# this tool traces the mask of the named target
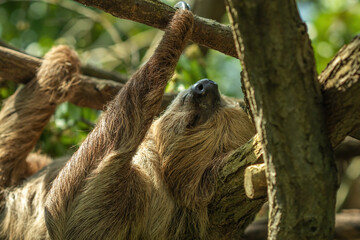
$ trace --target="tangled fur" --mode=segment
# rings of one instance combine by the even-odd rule
[[[77,83],[78,61],[72,51],[65,47],[54,48],[48,55],[49,62],[46,68],[42,66],[36,79],[25,88],[31,89],[31,95],[47,96],[43,107],[32,102],[21,108],[6,103],[0,115],[1,150],[6,143],[13,150],[15,145],[22,149],[25,141],[30,141],[24,153],[8,150],[10,157],[1,156],[1,173],[3,177],[3,199],[0,234],[3,239],[182,239],[190,234],[201,239],[212,238],[207,235],[209,226],[207,214],[207,206],[216,189],[214,181],[225,156],[251,138],[254,133],[253,126],[239,106],[223,96],[214,104],[195,102],[190,90],[181,93],[160,117],[154,120],[159,111],[164,90],[167,82],[173,74],[177,62],[192,30],[193,16],[189,11],[177,10],[159,46],[148,62],[137,71],[109,105],[96,126],[69,161],[57,161],[50,164],[42,170],[25,180],[22,185],[16,186],[20,181],[43,166],[35,164],[24,166],[25,160],[45,125],[58,103],[66,100],[71,94],[71,87]],[[31,136],[11,137],[14,133],[3,130],[3,124],[8,122],[7,117],[11,115],[7,109],[14,109],[22,111],[21,117],[24,119],[20,128],[30,132],[25,123],[30,123],[37,126]],[[27,170],[28,174],[16,172],[18,168]],[[16,92],[15,97],[21,98],[25,94]],[[50,83],[41,83],[44,78],[48,79]],[[33,113],[34,109],[38,110],[36,118]],[[206,100],[212,102],[209,96]]]

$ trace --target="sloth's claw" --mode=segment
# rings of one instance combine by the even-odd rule
[[[180,1],[174,5],[174,8],[177,9],[187,10],[191,10],[190,5],[184,1]]]

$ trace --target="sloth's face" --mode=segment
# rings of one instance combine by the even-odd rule
[[[244,143],[252,137],[255,131],[254,126],[248,118],[246,114],[236,101],[220,94],[216,83],[207,79],[202,79],[188,89],[178,94],[178,95],[167,109],[154,123],[152,128],[157,138],[157,142],[165,152],[172,152],[170,145],[175,144],[178,146],[182,145],[181,150],[185,152],[188,150],[193,153],[202,147],[206,147],[208,152],[212,151],[216,154],[222,152],[226,152],[239,146]]]

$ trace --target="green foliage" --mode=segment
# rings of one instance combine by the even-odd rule
[[[82,62],[93,65],[111,71],[117,71],[130,76],[136,69],[148,59],[161,37],[161,31],[149,27],[144,25],[126,20],[117,19],[97,9],[89,8],[75,2],[63,0],[53,1],[49,0],[35,1],[0,1],[0,39],[35,56],[42,56],[53,46],[59,44],[67,44],[76,49]],[[322,70],[340,47],[351,40],[360,31],[360,5],[358,0],[323,0],[319,1],[299,1],[299,8],[303,18],[307,23],[310,36],[313,42],[318,71]],[[175,76],[168,86],[166,91],[175,92],[187,88],[198,80],[204,78],[208,78],[218,82],[221,92],[236,97],[242,97],[240,81],[240,66],[238,60],[211,50],[204,57],[198,47],[192,44],[181,58],[177,67]],[[91,129],[100,113],[96,110],[80,108],[66,102],[58,107],[55,114],[42,135],[37,147],[52,156],[59,156],[72,153]],[[11,95],[16,89],[16,84],[9,82],[0,82],[0,101]],[[174,5],[177,0],[166,0],[167,4]]]
[[[99,116],[99,112],[92,109],[86,108],[80,108],[72,104],[68,103],[63,103],[57,107],[56,111],[52,119],[46,128],[41,136],[40,140],[37,147],[48,154],[54,156],[71,155],[75,151],[77,147],[75,147],[78,143],[82,142],[93,127],[95,122]]]
[[[318,1],[299,1],[299,8],[302,16],[308,27],[308,31],[313,45],[317,67],[319,73],[323,70],[336,53],[343,45],[348,43],[352,40],[354,36],[360,33],[360,2],[357,0],[322,0]]]
[[[12,95],[12,93],[14,93],[18,85],[13,82],[1,82],[0,80],[0,100],[5,99]]]

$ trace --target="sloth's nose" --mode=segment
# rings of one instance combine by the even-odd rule
[[[191,91],[195,97],[197,97],[204,96],[209,94],[214,96],[219,94],[218,91],[218,85],[214,81],[207,79],[204,79],[200,80],[191,87]]]
[[[218,85],[214,81],[207,79],[204,79],[200,80],[196,83],[190,88],[190,91],[192,95],[192,98],[195,104],[199,104],[199,106],[209,108],[207,107],[212,107],[217,106],[220,100],[220,94],[218,89]]]

